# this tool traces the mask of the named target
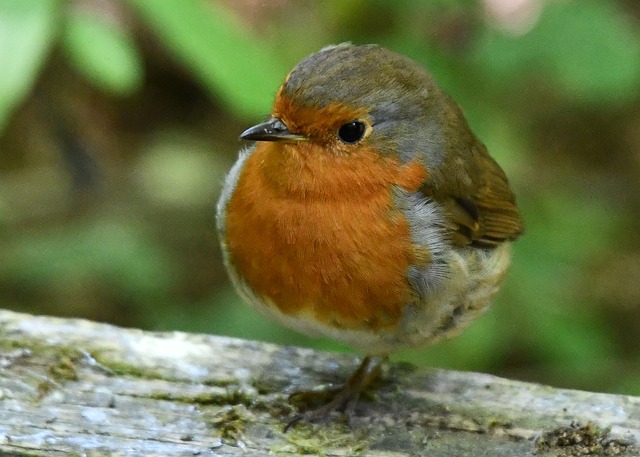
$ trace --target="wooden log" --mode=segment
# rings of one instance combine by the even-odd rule
[[[390,364],[372,397],[363,399],[348,425],[339,420],[324,424],[298,425],[285,434],[281,428],[295,411],[287,400],[292,392],[341,383],[358,364],[358,357],[201,334],[146,332],[76,319],[41,317],[0,310],[0,455],[19,456],[85,455],[90,456],[227,456],[243,455],[408,456],[474,456],[640,455],[640,398],[561,389],[509,380],[485,374],[414,368],[403,364]]]

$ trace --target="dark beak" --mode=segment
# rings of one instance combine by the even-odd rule
[[[240,135],[240,139],[258,141],[266,141],[293,142],[306,140],[308,138],[290,132],[287,127],[280,119],[273,118],[265,122],[256,125],[246,130]]]

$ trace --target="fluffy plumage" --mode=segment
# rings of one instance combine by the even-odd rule
[[[459,107],[437,87],[431,76],[413,61],[376,45],[361,46],[337,45],[311,55],[292,70],[277,93],[272,114],[274,120],[250,135],[262,140],[243,153],[227,178],[218,207],[218,223],[226,265],[238,290],[256,309],[299,331],[329,336],[358,347],[369,354],[383,354],[400,347],[428,344],[461,329],[485,309],[503,279],[509,260],[509,242],[522,233],[522,222],[505,174],[470,130]],[[336,133],[341,125],[357,120],[367,125],[364,137],[353,145],[342,142]]]

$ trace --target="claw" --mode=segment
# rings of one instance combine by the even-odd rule
[[[292,427],[301,422],[315,423],[328,421],[333,412],[342,412],[348,420],[355,410],[361,393],[367,387],[380,377],[382,362],[386,360],[387,356],[381,357],[366,356],[362,361],[357,370],[349,377],[344,386],[333,393],[328,394],[333,396],[330,401],[314,409],[300,413],[292,417],[283,428],[284,434]],[[318,392],[303,392],[296,394],[302,397],[318,396]]]

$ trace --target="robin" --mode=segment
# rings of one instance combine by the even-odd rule
[[[521,217],[506,175],[470,129],[459,106],[437,86],[430,74],[412,60],[379,46],[342,44],[325,48],[303,59],[288,75],[276,94],[271,119],[245,130],[239,138],[257,142],[242,151],[225,180],[217,208],[217,222],[225,264],[238,293],[254,308],[288,327],[307,334],[327,336],[360,349],[366,356],[358,369],[328,404],[295,417],[289,425],[301,420],[317,421],[333,410],[351,411],[361,391],[378,375],[380,362],[393,350],[426,345],[454,335],[483,313],[505,277],[510,257],[510,243],[524,231]]]

